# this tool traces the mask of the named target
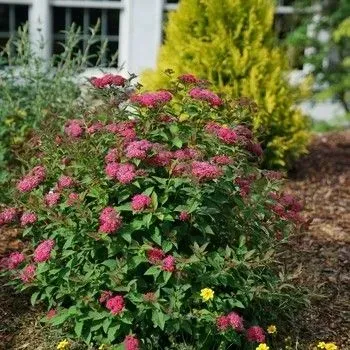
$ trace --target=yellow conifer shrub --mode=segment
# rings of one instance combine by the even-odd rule
[[[283,52],[277,46],[273,30],[274,0],[182,0],[177,11],[170,13],[168,23],[165,30],[166,40],[160,51],[156,70],[144,72],[140,80],[147,91],[166,86],[168,80],[164,72],[171,68],[176,74],[191,73],[215,83],[212,89],[231,97],[248,97],[254,100],[260,107],[252,122],[256,131],[260,132],[262,142],[265,148],[266,165],[273,167],[284,167],[305,152],[308,139],[308,121],[294,106],[298,93],[289,86],[287,80],[288,64]]]

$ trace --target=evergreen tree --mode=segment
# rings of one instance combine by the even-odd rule
[[[171,68],[176,73],[191,73],[214,82],[213,89],[233,97],[249,97],[259,105],[259,111],[255,116],[253,122],[254,128],[260,131],[262,143],[265,149],[266,164],[270,166],[285,166],[305,152],[308,138],[307,128],[308,122],[294,106],[296,99],[296,92],[289,87],[287,81],[288,64],[283,52],[277,47],[273,29],[274,5],[272,0],[198,0],[182,0],[177,11],[170,13],[168,23],[165,30],[166,40],[160,51],[157,69],[143,73],[142,82],[146,89],[156,89],[164,86],[167,80],[164,71]]]

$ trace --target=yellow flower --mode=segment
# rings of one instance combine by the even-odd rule
[[[331,343],[319,342],[317,346],[317,348],[321,349],[330,350],[338,350],[338,348],[336,344],[335,343]]]
[[[212,289],[208,288],[204,288],[203,290],[202,288],[200,295],[203,299],[203,301],[208,301],[214,298],[214,291]]]
[[[70,344],[68,340],[66,339],[62,340],[64,341],[59,342],[57,346],[57,350],[69,350],[70,346]]]
[[[277,331],[277,327],[275,325],[271,325],[267,327],[267,332],[270,334],[275,334]]]
[[[268,350],[270,349],[269,346],[268,347],[266,343],[262,343],[260,344],[259,345],[256,349],[257,350]]]
[[[103,345],[100,345],[98,349],[101,350],[107,350],[108,348],[109,347],[105,344],[101,344]]]

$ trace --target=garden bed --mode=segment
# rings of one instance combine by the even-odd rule
[[[291,174],[286,187],[305,202],[307,216],[314,218],[307,231],[293,238],[285,250],[286,261],[296,270],[301,263],[302,268],[298,279],[299,283],[310,288],[315,295],[310,308],[296,319],[292,336],[297,338],[301,344],[309,344],[321,340],[335,342],[342,349],[350,349],[350,222],[350,132],[324,134],[315,137],[310,148],[310,154],[299,161]],[[30,306],[29,297],[15,295],[10,287],[0,287],[0,317],[2,321],[0,328],[0,349],[54,349],[56,342],[60,339],[57,332],[41,327],[38,321],[44,314]],[[6,248],[19,244],[14,231],[1,231],[0,256]],[[306,345],[297,348],[304,349]]]

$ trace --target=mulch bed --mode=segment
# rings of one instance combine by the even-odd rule
[[[286,186],[286,190],[295,193],[305,204],[305,214],[313,219],[307,231],[295,236],[286,247],[284,254],[291,269],[297,269],[302,263],[302,268],[297,280],[300,285],[308,287],[313,295],[310,307],[295,318],[295,325],[292,336],[296,337],[300,344],[314,344],[319,340],[336,342],[340,350],[350,349],[350,131],[338,133],[332,133],[315,136],[310,147],[310,153],[295,164],[294,168],[290,173]],[[30,349],[39,348],[36,343],[31,343],[23,333],[30,336],[31,332],[24,331],[32,326],[25,320],[32,320],[36,325],[35,320],[38,316],[35,310],[30,307],[27,298],[16,296],[10,288],[6,287],[0,288],[0,349]],[[14,231],[9,231],[0,233],[0,255],[9,247],[15,247],[20,244]],[[302,345],[297,349],[306,349],[307,345]]]

